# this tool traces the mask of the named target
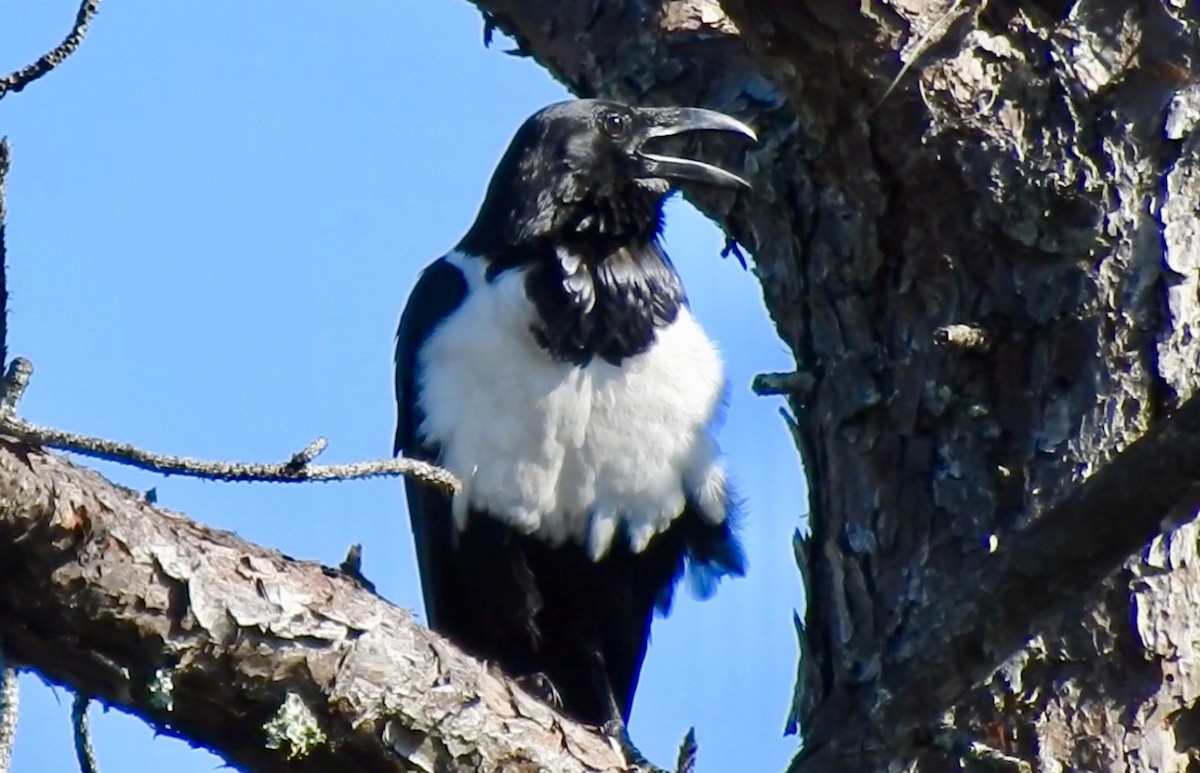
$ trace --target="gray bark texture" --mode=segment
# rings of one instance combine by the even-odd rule
[[[621,771],[624,761],[608,742],[588,729],[561,719],[549,708],[414,622],[411,614],[392,606],[339,572],[312,562],[297,561],[147,504],[141,494],[118,487],[58,456],[0,437],[0,639],[10,662],[35,668],[45,678],[138,714],[159,731],[211,749],[242,770],[261,772],[398,771],[432,773]]]
[[[1200,243],[1196,219],[1200,183],[1198,6],[1178,0],[796,0],[790,3],[696,0],[476,0],[486,16],[577,93],[641,103],[699,104],[731,112],[758,127],[763,141],[743,159],[755,190],[736,198],[695,193],[691,198],[753,252],[768,308],[800,371],[788,396],[811,490],[810,534],[796,540],[796,554],[809,593],[792,726],[806,737],[793,771],[971,770],[972,743],[1023,761],[1037,771],[1200,771],[1200,616],[1194,484],[1199,477],[1192,396],[1200,379]],[[970,742],[946,743],[939,721]]]

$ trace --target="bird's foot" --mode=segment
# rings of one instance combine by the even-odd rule
[[[605,723],[602,727],[603,733],[615,743],[624,757],[627,768],[632,773],[672,773],[650,763],[631,740],[626,725],[619,719],[614,719]]]
[[[520,689],[537,699],[561,711],[563,705],[561,696],[547,675],[541,672],[537,672],[516,677],[514,681]]]

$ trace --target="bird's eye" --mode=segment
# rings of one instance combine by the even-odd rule
[[[624,136],[628,129],[629,122],[628,117],[620,113],[606,113],[599,117],[599,127],[602,132],[609,137],[615,139]]]

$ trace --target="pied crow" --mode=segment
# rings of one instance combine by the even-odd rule
[[[565,713],[583,722],[625,730],[655,611],[668,611],[676,584],[686,572],[699,596],[709,595],[722,575],[743,575],[746,565],[735,531],[735,515],[713,431],[726,388],[719,354],[692,315],[679,277],[660,244],[663,202],[678,180],[736,189],[748,183],[718,166],[664,151],[663,137],[705,131],[755,137],[746,125],[722,113],[696,108],[638,108],[596,99],[547,106],[521,126],[495,171],[474,224],[454,249],[424,269],[401,316],[396,350],[397,452],[439,464],[460,478],[464,489],[451,499],[429,486],[405,481],[428,623],[467,651],[500,666],[509,676],[535,678]]]

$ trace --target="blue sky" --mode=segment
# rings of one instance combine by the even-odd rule
[[[37,370],[21,411],[28,420],[131,442],[161,452],[240,460],[282,460],[320,434],[331,440],[325,463],[383,457],[390,451],[393,421],[391,349],[398,313],[420,268],[452,246],[470,223],[492,169],[516,128],[531,111],[568,95],[533,62],[482,48],[480,15],[462,0],[260,3],[213,0],[200,4],[144,1],[104,4],[82,49],[58,71],[0,103],[0,134],[9,135],[14,156],[8,191],[10,351],[31,358]],[[724,351],[733,395],[721,441],[748,507],[744,536],[751,564],[749,577],[725,585],[711,602],[681,601],[670,618],[657,621],[632,720],[633,737],[653,760],[668,762],[687,727],[697,726],[701,772],[782,770],[796,743],[781,736],[794,678],[796,647],[791,615],[803,602],[789,540],[807,509],[800,466],[773,399],[754,397],[747,386],[755,372],[790,368],[786,349],[775,337],[753,275],[719,256],[722,234],[679,199],[668,208],[667,247],[685,280],[695,312]],[[397,605],[420,609],[420,597],[399,480],[300,485],[226,484],[156,476],[98,464],[114,480],[140,489],[157,488],[160,504],[295,556],[337,564],[351,543],[364,543],[366,575]],[[171,739],[157,739],[137,718],[92,706],[100,765],[111,771],[213,771],[222,761]],[[68,693],[25,675],[13,773],[72,770]],[[17,0],[0,26],[0,71],[20,67],[62,39],[76,10],[74,0]]]

